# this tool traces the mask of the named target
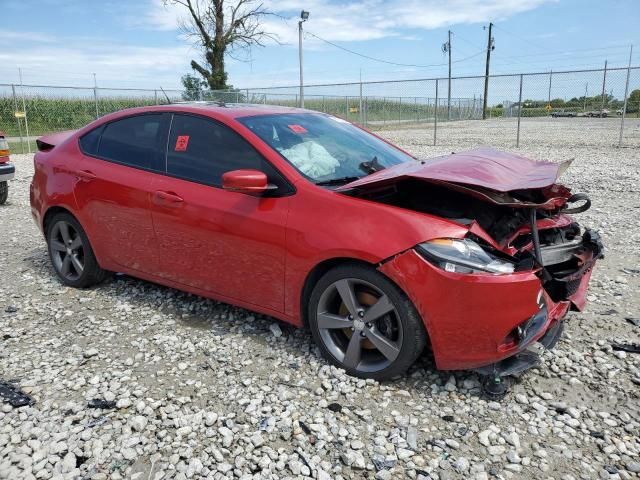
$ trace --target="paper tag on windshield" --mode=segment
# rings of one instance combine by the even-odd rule
[[[288,125],[288,126],[293,132],[301,134],[307,133],[307,131],[304,127],[300,125],[295,124],[293,125]]]
[[[175,147],[175,151],[186,151],[188,146],[189,139],[189,135],[180,135],[182,136],[178,136],[176,142]]]

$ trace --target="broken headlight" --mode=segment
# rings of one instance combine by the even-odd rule
[[[452,239],[442,238],[432,240],[418,245],[417,249],[427,260],[448,272],[465,273],[483,273],[506,274],[513,273],[515,268],[514,263],[499,258],[486,251],[479,245],[475,242],[469,239]]]

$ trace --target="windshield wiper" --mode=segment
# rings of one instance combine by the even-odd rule
[[[368,174],[371,174],[381,170],[385,169],[386,167],[380,164],[378,160],[377,156],[374,156],[371,161],[367,162],[362,162],[359,164],[359,168]]]
[[[322,181],[316,182],[316,185],[323,186],[328,186],[345,184],[359,179],[362,177],[354,176],[344,176],[346,177],[341,177]]]

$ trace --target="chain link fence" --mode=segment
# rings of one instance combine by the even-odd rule
[[[640,67],[489,76],[488,82],[487,109],[483,111],[485,76],[412,80],[310,85],[304,87],[304,108],[336,115],[374,130],[389,129],[426,129],[433,132],[433,145],[461,144],[471,146],[481,144],[504,143],[505,138],[513,138],[513,146],[528,145],[558,145],[563,143],[563,128],[578,130],[581,143],[587,146],[596,140],[620,146],[640,147]],[[14,152],[33,151],[35,138],[46,133],[78,128],[103,115],[126,108],[182,101],[195,95],[180,90],[88,88],[33,85],[0,84],[0,131],[6,132]],[[301,102],[299,86],[280,87],[240,89],[229,91],[199,92],[196,99],[233,103],[253,103],[297,107]],[[468,132],[468,122],[483,122],[474,124],[473,135]]]

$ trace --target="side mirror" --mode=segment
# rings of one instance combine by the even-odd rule
[[[255,196],[259,196],[278,187],[268,184],[267,178],[266,174],[258,170],[248,169],[243,169],[226,172],[222,175],[222,187],[226,190]]]

